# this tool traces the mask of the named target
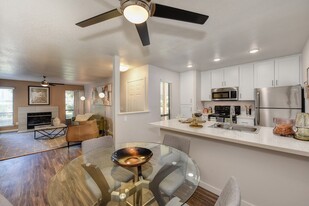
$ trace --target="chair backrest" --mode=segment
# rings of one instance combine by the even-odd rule
[[[189,154],[190,146],[190,139],[183,137],[175,136],[168,134],[167,133],[164,137],[163,142],[164,145],[170,146],[175,148],[181,151],[187,153],[185,154]]]
[[[82,144],[82,152],[85,153],[89,152],[97,148],[101,148],[100,147],[104,148],[108,148],[114,146],[113,137],[111,136],[103,136],[101,137],[95,138],[83,141]]]
[[[13,206],[1,193],[0,196],[0,205],[3,206]]]
[[[230,178],[226,184],[219,197],[216,203],[215,202],[215,206],[240,206],[241,202],[241,195],[239,187],[235,178],[236,177],[230,177]]]

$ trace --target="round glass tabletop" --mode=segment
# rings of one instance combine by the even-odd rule
[[[182,205],[188,200],[197,188],[200,178],[198,167],[192,159],[186,154],[176,149],[162,144],[137,142],[118,145],[114,148],[99,148],[82,155],[71,161],[66,165],[50,180],[48,190],[48,201],[51,206],[56,206],[63,205],[67,206],[86,205],[140,205]],[[112,156],[114,152],[120,149],[133,147],[146,148],[152,152],[152,156],[149,160],[138,167],[131,167],[120,166],[112,161]]]

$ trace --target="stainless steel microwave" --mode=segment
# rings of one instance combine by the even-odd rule
[[[227,88],[219,88],[213,89],[211,90],[212,98],[213,101],[234,101],[238,100],[238,87],[229,87]]]

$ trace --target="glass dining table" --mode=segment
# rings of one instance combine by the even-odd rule
[[[75,158],[66,165],[53,176],[49,182],[47,194],[49,206],[83,206],[106,205],[110,206],[119,205],[142,206],[151,205],[167,205],[172,206],[183,205],[191,196],[197,188],[200,178],[198,167],[194,161],[187,154],[176,149],[162,144],[141,142],[120,144],[110,148],[99,148]],[[113,161],[111,157],[115,152],[125,148],[146,148],[152,152],[151,159],[140,166],[141,171],[138,171],[138,167],[130,166],[126,167],[120,166]]]

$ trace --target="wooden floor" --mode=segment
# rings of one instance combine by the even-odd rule
[[[71,146],[70,149],[64,148],[54,150],[16,158],[0,161],[0,193],[4,195],[14,206],[41,206],[48,205],[46,191],[47,193],[48,182],[51,177],[68,162],[81,154],[81,150],[79,145],[75,146]],[[199,187],[187,203],[191,206],[214,206],[217,196]]]

